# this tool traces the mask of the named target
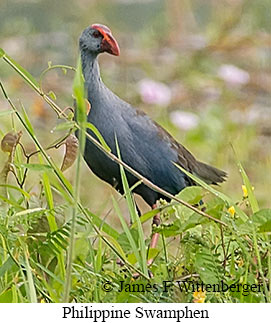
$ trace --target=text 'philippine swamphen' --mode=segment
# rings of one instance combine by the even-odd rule
[[[225,172],[196,160],[194,156],[184,147],[175,140],[170,134],[141,111],[137,110],[114,94],[101,80],[97,56],[104,52],[117,56],[120,54],[119,47],[109,28],[99,24],[95,24],[86,28],[81,35],[79,43],[87,97],[91,105],[91,109],[88,115],[88,121],[96,126],[111,149],[113,154],[117,155],[116,148],[116,137],[120,150],[122,160],[142,175],[161,188],[174,195],[186,187],[194,184],[191,180],[173,164],[178,164],[188,171],[196,175],[207,183],[216,184],[224,181],[226,176]],[[113,186],[121,193],[123,192],[119,166],[94,145],[91,141],[87,140],[84,157],[91,170],[100,178]],[[142,184],[135,188],[134,192],[138,194],[154,209],[157,200],[161,198],[168,198]],[[127,178],[130,186],[134,185],[139,179],[127,172]],[[157,243],[158,235],[156,234],[152,236],[151,248]],[[159,216],[155,216],[154,223],[159,224]]]

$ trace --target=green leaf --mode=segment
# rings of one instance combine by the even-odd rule
[[[69,204],[73,204],[73,200],[71,196],[73,191],[73,188],[71,184],[63,175],[59,168],[54,164],[52,164],[52,168],[53,166],[54,168],[55,173],[58,175],[58,178],[54,177],[55,176],[50,176],[50,184],[59,195],[66,200]],[[59,183],[63,182],[62,183],[62,184]],[[60,178],[60,182],[59,180]]]
[[[204,188],[211,193],[218,197],[226,203],[227,207],[233,206],[234,205],[236,212],[240,217],[243,222],[247,221],[248,217],[235,203],[231,198],[213,188],[213,187],[209,185],[196,176],[190,173],[178,164],[174,163],[177,168],[178,168],[189,177],[199,185]]]
[[[64,285],[64,281],[62,280],[48,269],[41,264],[37,262],[35,262],[35,265],[41,269],[42,269],[42,271],[46,273],[50,276],[55,280],[61,284],[62,285]]]
[[[263,233],[266,232],[271,232],[271,209],[263,209],[253,214],[251,218],[252,221],[258,228],[257,232]],[[251,222],[249,220],[250,224],[251,226]]]
[[[103,265],[102,258],[102,251],[103,253],[102,246],[102,240],[99,236],[98,245],[98,247],[96,256],[95,261],[96,259],[95,264],[95,271],[99,273],[100,271],[101,273],[102,267],[102,263]]]
[[[15,283],[14,286],[13,284],[11,288],[12,290],[12,303],[17,303],[19,302],[18,297],[18,293]]]
[[[1,263],[0,270],[0,277],[2,277],[14,264],[14,266],[16,265],[12,258],[11,257],[7,257],[9,258],[2,264]]]
[[[33,85],[37,88],[39,88],[39,84],[32,75],[19,64],[9,56],[5,53],[3,53],[3,50],[0,50],[0,57],[3,57],[5,61],[15,69],[29,84],[33,86]]]
[[[23,248],[25,265],[25,267],[27,279],[26,289],[29,299],[30,302],[33,303],[37,303],[37,297],[36,290],[32,273],[32,269],[29,263],[29,252],[28,247],[22,240],[21,243]]]
[[[20,217],[26,215],[28,215],[34,213],[39,213],[44,212],[47,210],[43,208],[34,208],[32,209],[28,209],[18,212],[13,215],[13,217]]]
[[[50,229],[51,232],[57,230],[58,228],[54,214],[53,210],[54,208],[54,204],[52,190],[51,191],[50,181],[48,176],[46,172],[44,172],[43,175],[43,185],[45,193],[46,198],[50,212],[48,212],[47,218]]]
[[[112,197],[113,205],[115,209],[120,221],[127,238],[129,242],[133,252],[135,255],[138,262],[139,263],[141,262],[140,255],[138,251],[138,248],[134,239],[122,214],[121,213],[119,206],[113,196]]]
[[[128,254],[127,258],[130,264],[135,265],[138,261],[138,260],[134,253],[129,253],[131,254]]]
[[[207,213],[212,216],[216,218],[221,218],[221,214],[223,214],[223,211],[225,206],[225,202],[219,198],[217,197],[216,197],[211,200],[209,200],[206,206],[206,213]],[[235,208],[235,205],[234,206]]]
[[[74,260],[79,259],[83,263],[85,262],[87,257],[89,254],[89,244],[88,240],[84,237],[81,237],[75,241],[74,248],[74,252],[73,256]]]
[[[158,255],[159,251],[158,249],[154,248],[150,248],[148,251],[148,260],[153,259]]]
[[[21,166],[28,169],[33,171],[37,171],[41,172],[42,171],[46,172],[51,171],[53,170],[51,166],[50,165],[40,164],[22,164]]]
[[[183,232],[189,229],[196,227],[196,226],[201,224],[205,222],[206,223],[208,222],[208,218],[207,220],[206,218],[201,216],[201,215],[194,212],[188,219],[188,220],[181,224],[179,231],[179,233]]]
[[[34,130],[30,121],[25,110],[24,106],[21,104],[22,109],[25,123],[27,127],[27,129],[32,136],[34,136]]]
[[[96,136],[103,147],[109,152],[111,151],[110,147],[108,146],[98,129],[92,124],[88,122],[87,121],[85,125],[86,127],[86,128],[90,129]]]
[[[159,207],[158,209],[154,209],[140,216],[140,220],[141,224],[145,223],[146,222],[150,219],[151,219],[162,210]],[[131,227],[131,229],[136,228],[137,226],[137,222],[134,222]]]
[[[0,294],[0,303],[11,303],[12,301],[12,291],[10,288],[4,291]]]
[[[48,96],[49,96],[54,100],[58,99],[57,98],[55,94],[51,89],[48,94]]]
[[[174,222],[179,224],[179,230],[174,233],[174,236],[178,234],[194,227],[205,222],[206,218],[203,217],[192,210],[182,205],[178,204],[176,207],[177,210],[180,218],[180,220]],[[192,205],[198,204],[202,199],[203,195],[203,191],[202,187],[197,186],[193,186],[191,187],[187,187],[180,192],[177,196],[182,200],[187,202]]]
[[[100,230],[101,230],[116,240],[118,239],[119,235],[119,233],[110,225],[105,222],[96,215],[88,210],[89,209],[85,209],[85,210],[90,217],[92,218],[93,224],[100,228]]]
[[[131,252],[131,245],[127,236],[125,232],[122,232],[119,236],[117,240],[119,242],[123,249],[125,253],[127,253]],[[131,235],[137,246],[138,246],[138,238],[139,240],[138,231],[135,229],[130,229],[130,231]]]
[[[53,195],[51,189],[49,178],[47,174],[45,172],[43,175],[43,183],[46,199],[50,210],[53,210],[54,206]],[[52,231],[53,231],[57,229],[57,227],[51,230]],[[42,166],[44,166],[43,164]]]
[[[66,122],[62,122],[57,125],[53,130],[56,131],[61,131],[74,128],[75,122],[73,121],[64,121]]]
[[[2,58],[5,54],[4,50],[1,48],[0,49],[0,58]]]
[[[224,278],[222,274],[222,269],[221,264],[218,258],[220,256],[217,254],[213,254],[212,250],[205,248],[200,248],[196,254],[195,257],[195,262],[194,264],[197,272],[200,276],[201,280],[206,284],[219,284],[222,279]]]
[[[84,76],[83,78],[81,59],[79,58],[78,60],[77,67],[73,84],[73,90],[74,96],[76,100],[76,116],[77,122],[81,125],[85,122],[86,118],[86,108],[84,90]]]
[[[161,226],[156,230],[156,231],[162,234],[166,237],[175,236],[180,234],[179,225],[178,225],[175,223],[167,225]]]
[[[139,263],[142,271],[147,277],[148,275],[146,248],[143,230],[142,225],[139,218],[133,198],[131,190],[130,191],[129,185],[123,165],[119,165],[120,169],[121,176],[124,193],[126,197],[127,202],[130,215],[133,223],[137,222],[137,228],[139,236],[139,246],[141,258]],[[121,155],[120,150],[118,144],[117,138],[115,138],[118,157],[120,159],[121,159]]]
[[[187,202],[192,205],[198,204],[201,200],[203,196],[203,191],[201,187],[197,186],[190,186],[192,187],[187,187],[184,189],[178,194],[177,193],[177,197]]]
[[[118,241],[113,238],[112,236],[108,236],[107,238],[114,246],[122,258],[126,261],[127,261],[126,255],[125,254],[122,248],[118,242]]]
[[[0,184],[0,187],[5,187],[16,190],[18,191],[28,199],[30,199],[30,194],[19,187],[13,186],[15,185],[5,184]]]
[[[250,203],[251,208],[253,212],[254,213],[259,211],[259,206],[253,191],[252,186],[246,173],[243,167],[239,161],[238,160],[238,165],[243,181],[244,185],[246,186],[248,194],[248,199]]]
[[[10,205],[12,205],[16,208],[21,210],[25,210],[25,208],[20,205],[12,200],[5,197],[6,196],[0,195],[0,200],[2,200],[6,203]],[[1,206],[1,202],[0,204]]]

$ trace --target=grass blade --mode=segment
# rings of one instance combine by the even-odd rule
[[[48,205],[50,211],[48,212],[47,219],[49,226],[51,232],[55,232],[58,228],[55,217],[54,212],[54,207],[53,196],[52,192],[48,175],[44,171],[43,176],[43,184],[46,198]],[[56,246],[57,250],[58,249],[59,253],[57,253],[58,264],[60,269],[60,271],[61,279],[64,280],[66,273],[65,271],[64,256],[63,250],[57,245]]]
[[[140,265],[141,261],[141,259],[140,255],[138,251],[138,248],[134,239],[123,216],[121,213],[119,206],[117,203],[117,202],[113,196],[112,197],[113,205],[115,209],[120,221],[125,233],[130,244],[134,254],[135,254],[137,261]]]
[[[255,213],[259,211],[259,206],[252,188],[252,186],[248,177],[241,163],[238,160],[238,165],[243,181],[243,182],[246,187],[248,194],[248,199],[250,203],[253,213]]]
[[[97,128],[92,124],[88,122],[86,122],[86,128],[90,129],[96,136],[101,144],[106,150],[110,152],[111,150],[109,146],[107,144]]]
[[[73,258],[75,233],[76,215],[78,211],[78,207],[80,188],[80,179],[81,161],[85,146],[85,139],[86,137],[85,132],[86,112],[86,108],[84,96],[84,80],[82,72],[82,66],[80,58],[78,62],[75,76],[73,86],[73,90],[77,105],[76,112],[76,117],[78,122],[80,126],[79,135],[79,151],[76,163],[75,185],[74,194],[74,201],[75,203],[73,208],[71,226],[71,231],[68,250],[68,255],[66,276],[66,280],[64,292],[64,302],[69,302],[69,295],[71,286],[72,274],[72,264]]]
[[[9,56],[6,54],[2,48],[0,48],[0,58],[2,58],[16,70],[27,82],[28,83],[35,87],[39,88],[39,84],[32,75],[19,64]]]
[[[36,291],[33,279],[32,270],[31,268],[28,260],[29,256],[27,248],[27,245],[23,242],[21,240],[21,244],[23,248],[25,260],[25,264],[27,277],[27,284],[26,288],[28,292],[31,304],[32,303],[37,303],[37,298]]]
[[[120,167],[120,171],[121,175],[122,183],[128,206],[130,215],[131,215],[132,221],[133,223],[137,223],[138,232],[139,236],[139,247],[141,255],[141,259],[140,264],[142,272],[146,275],[148,275],[147,258],[145,242],[143,230],[142,225],[139,218],[132,195],[131,190],[130,192],[128,181],[125,172],[124,168],[121,164]],[[121,158],[120,150],[118,145],[117,138],[116,139],[116,145],[118,157],[120,160]]]

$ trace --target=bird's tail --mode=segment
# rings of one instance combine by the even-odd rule
[[[204,163],[197,161],[197,163],[194,167],[193,173],[208,184],[216,184],[221,183],[225,181],[227,177],[227,173],[214,167]]]

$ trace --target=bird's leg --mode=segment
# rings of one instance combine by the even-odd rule
[[[159,238],[159,233],[153,233],[152,236],[150,244],[150,249],[152,248],[156,248]],[[152,225],[157,227],[159,226],[161,221],[160,218],[160,214],[156,214],[153,218],[153,221]],[[152,258],[147,261],[148,265],[150,265],[152,264],[154,259]],[[154,209],[156,208],[156,204],[155,203],[152,207],[152,209]]]

